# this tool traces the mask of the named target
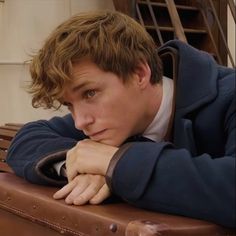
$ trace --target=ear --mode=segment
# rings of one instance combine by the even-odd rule
[[[146,63],[148,62],[140,62],[137,66],[134,73],[135,75],[135,81],[139,87],[139,88],[143,89],[146,88],[147,84],[148,86],[150,82],[151,73],[151,70],[148,64]]]

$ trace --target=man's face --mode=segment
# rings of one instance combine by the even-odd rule
[[[143,131],[147,125],[147,122],[145,116],[145,104],[142,100],[140,89],[136,81],[137,79],[135,74],[125,83],[116,75],[110,72],[105,72],[97,67],[95,64],[89,61],[83,61],[73,66],[72,76],[73,82],[67,86],[63,98],[64,105],[67,105],[73,117],[77,129],[81,130],[93,140],[99,142],[110,145],[117,146],[121,145],[127,138]]]

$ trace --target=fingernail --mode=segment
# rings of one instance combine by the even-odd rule
[[[71,198],[66,198],[65,200],[66,204],[67,204],[71,205],[73,202]]]
[[[82,205],[86,203],[85,199],[82,197],[80,197],[78,198],[73,201],[74,206],[75,205]]]
[[[58,197],[57,191],[53,196],[54,199],[57,199]]]
[[[75,205],[81,205],[81,201],[77,200],[74,200],[73,203]]]

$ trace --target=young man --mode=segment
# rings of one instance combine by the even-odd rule
[[[235,104],[235,70],[217,65],[210,55],[178,41],[171,41],[162,47],[176,48],[179,56],[177,81],[162,76],[162,67],[154,42],[141,26],[129,17],[116,12],[95,12],[75,16],[58,26],[46,41],[43,47],[33,59],[31,64],[33,107],[43,106],[49,108],[64,105],[68,107],[70,114],[62,118],[56,117],[48,121],[42,120],[26,124],[16,136],[9,150],[7,161],[17,174],[34,183],[65,186],[53,195],[55,199],[65,198],[67,204],[81,205],[87,203],[98,204],[113,194],[136,206],[156,211],[208,220],[229,227],[235,227]],[[67,183],[63,174],[64,167],[58,169],[66,158]]]

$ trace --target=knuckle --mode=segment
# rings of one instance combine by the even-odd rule
[[[80,146],[86,143],[87,142],[86,139],[82,139],[84,140],[80,140],[79,143],[78,141],[76,146]]]
[[[105,178],[103,176],[99,175],[95,175],[94,178],[97,183],[104,183],[105,182]]]
[[[67,151],[66,156],[67,159],[70,157],[72,152],[71,149]]]
[[[77,176],[72,180],[76,183],[76,185],[80,184],[81,180],[81,176],[79,175]]]
[[[82,201],[82,202],[87,200],[87,197],[84,195],[80,195],[79,197],[78,195],[78,200]]]
[[[75,146],[76,148],[80,146],[81,146],[81,144],[83,140],[82,140],[78,142],[77,143]]]
[[[99,189],[99,187],[97,186],[92,186],[90,190],[91,194],[93,194],[93,195],[97,193]]]

